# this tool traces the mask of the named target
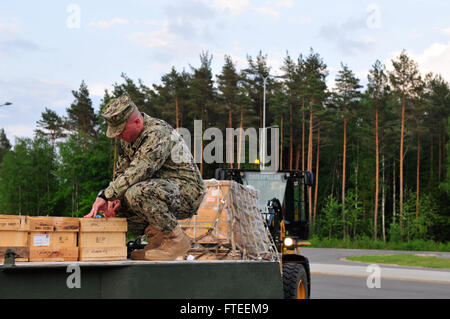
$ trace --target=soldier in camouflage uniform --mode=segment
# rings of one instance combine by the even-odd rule
[[[129,230],[135,234],[145,233],[150,242],[143,250],[133,251],[132,259],[163,260],[172,260],[186,252],[190,246],[190,240],[184,233],[176,220],[190,218],[197,210],[203,198],[206,189],[199,171],[182,137],[165,121],[151,117],[144,113],[139,112],[137,108],[128,96],[122,96],[108,103],[103,110],[102,115],[108,123],[107,137],[117,137],[121,139],[121,151],[116,166],[116,176],[106,189],[100,192],[91,212],[85,217],[95,217],[98,210],[103,210],[106,216],[114,216],[116,210],[119,216],[127,217]]]

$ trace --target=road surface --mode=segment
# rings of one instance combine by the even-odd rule
[[[388,265],[378,265],[368,269],[369,264],[348,261],[344,260],[345,257],[367,255],[409,254],[432,255],[443,258],[450,258],[450,253],[436,252],[421,252],[399,251],[373,250],[346,249],[310,248],[303,248],[302,253],[310,260],[312,276],[311,280],[312,288],[311,298],[318,299],[339,298],[346,299],[423,299],[435,299],[450,298],[450,269],[433,269],[418,267],[411,267]]]

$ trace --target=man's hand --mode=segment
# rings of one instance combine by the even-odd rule
[[[119,209],[121,207],[121,203],[120,200],[116,200],[114,201],[108,201],[108,210],[106,213],[104,210],[104,216],[107,217],[116,217],[116,213]]]
[[[93,204],[90,213],[83,217],[88,218],[95,218],[98,212],[99,211],[103,211],[104,213],[108,211],[108,202],[103,199],[99,197],[97,197],[95,202]]]

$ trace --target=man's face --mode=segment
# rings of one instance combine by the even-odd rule
[[[135,139],[136,140],[140,133],[142,129],[142,120],[138,117],[134,117],[132,116],[127,122],[127,123],[124,129],[117,137],[124,141],[128,143],[132,143]]]

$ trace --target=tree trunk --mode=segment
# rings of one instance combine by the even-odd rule
[[[346,237],[346,225],[345,204],[345,197],[346,177],[346,147],[347,147],[346,143],[346,139],[347,131],[346,133],[347,127],[347,120],[345,114],[346,110],[344,106],[344,128],[343,149],[343,158],[342,179],[342,206],[343,226],[343,238],[345,241]]]
[[[22,203],[21,194],[22,194],[21,190],[21,186],[19,183],[19,215],[21,215],[22,211]]]
[[[385,226],[385,204],[386,200],[385,183],[385,164],[384,153],[382,156],[382,200],[381,204],[382,224],[382,229],[383,241],[386,241]]]
[[[378,215],[379,185],[379,145],[378,124],[378,106],[376,109],[376,122],[375,120],[376,126],[376,181],[375,198],[375,202],[374,221],[374,240],[377,240],[377,223]]]
[[[442,135],[443,134],[439,133],[439,137],[438,154],[438,181],[440,184],[441,180],[441,173],[442,155]]]
[[[178,98],[179,97],[175,96],[176,113],[176,127],[178,130],[179,126],[179,111]]]
[[[393,195],[393,224],[395,224],[396,216],[396,164],[395,159],[393,159]]]
[[[289,169],[292,170],[293,168],[293,119],[292,108],[292,104],[290,104],[290,142],[289,161]]]
[[[315,186],[315,190],[314,207],[313,224],[315,224],[316,218],[317,208],[318,194],[319,174],[319,163],[320,156],[319,158],[320,148],[320,120],[318,124],[317,142],[317,146],[316,163],[316,167]]]
[[[228,160],[230,164],[230,168],[233,168],[233,144],[234,144],[232,140],[233,140],[232,131],[231,132],[232,126],[232,110],[231,105],[229,105],[228,124],[229,131],[228,134],[228,138],[230,142],[229,156]]]
[[[307,170],[312,173],[312,166],[313,138],[313,111],[314,99],[312,98],[310,102],[310,110],[309,131],[308,152],[308,159]],[[311,187],[308,187],[308,191],[309,211],[309,220],[311,220],[312,214],[312,192]]]
[[[180,127],[183,127],[183,111],[184,113],[183,103],[181,103],[179,118],[179,123]]]
[[[403,159],[404,153],[403,155],[404,143],[404,136],[405,114],[405,97],[403,91],[402,94],[402,100],[401,121],[401,131],[400,152],[400,186],[399,184],[400,190],[400,196],[399,200],[400,210],[400,227],[402,230],[403,226],[403,222],[402,220],[403,212]]]
[[[357,142],[357,154],[356,158],[355,175],[355,209],[359,208],[358,207],[359,185],[358,181],[359,165],[359,142]]]
[[[243,120],[243,111],[241,111],[240,120],[240,130],[239,143],[238,160],[238,169],[240,169],[242,150],[243,141],[242,140]]]
[[[420,186],[420,134],[417,134],[417,169],[416,176],[417,174],[416,189],[416,218],[418,218],[419,214],[419,208],[420,190],[419,192]]]
[[[86,149],[87,143],[87,123],[85,117],[83,120],[84,135],[83,148],[84,149]]]
[[[283,170],[283,117],[281,117],[281,136],[280,153],[280,170]]]
[[[203,175],[203,127],[202,125],[201,135],[201,139],[200,148],[201,146],[200,153],[201,156],[200,161],[200,172],[202,177]],[[202,108],[202,117],[201,119],[203,124],[204,122],[204,111]]]
[[[305,169],[305,120],[304,101],[304,97],[302,100],[302,148],[301,146],[302,152],[302,171],[306,170]]]
[[[433,151],[433,136],[430,136],[430,173],[429,181],[430,188],[433,184]]]

